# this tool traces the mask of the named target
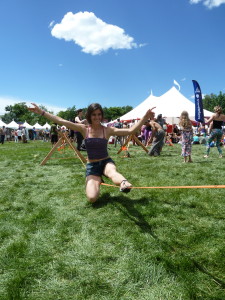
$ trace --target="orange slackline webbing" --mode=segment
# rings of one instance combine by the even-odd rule
[[[207,186],[168,186],[152,187],[135,187],[133,186],[129,188],[133,189],[185,189],[202,188],[225,188],[225,185],[209,185]],[[103,183],[100,184],[103,185],[113,187],[119,188],[119,186]]]

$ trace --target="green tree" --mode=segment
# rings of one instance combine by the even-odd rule
[[[209,95],[205,95],[204,99],[203,100],[203,105],[204,109],[208,110],[213,112],[214,107],[218,105],[222,107],[224,113],[225,111],[225,94],[221,92],[217,95],[213,94],[213,93]]]
[[[2,120],[7,124],[11,122],[13,120],[18,123],[19,122],[24,122],[26,121],[31,124],[35,124],[37,122],[41,124],[42,126],[46,121],[46,119],[42,116],[35,114],[29,111],[25,102],[20,102],[22,103],[17,103],[13,105],[6,106],[5,109],[6,113],[2,116]],[[46,107],[42,105],[40,105],[40,108],[46,111],[47,111]]]
[[[121,117],[122,116],[133,109],[133,107],[131,106],[125,106],[121,107],[108,107],[110,108],[105,107],[103,108],[104,114],[105,119],[109,121],[111,121]]]
[[[76,107],[74,106],[70,107],[72,108],[67,108],[67,110],[65,111],[61,111],[56,115],[64,119],[72,121],[75,119],[76,113]]]

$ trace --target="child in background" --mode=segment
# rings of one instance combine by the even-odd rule
[[[181,134],[182,148],[182,152],[181,154],[184,158],[184,163],[189,162],[189,163],[193,162],[191,157],[192,143],[193,137],[193,133],[192,124],[187,111],[184,111],[181,113],[179,125],[181,130],[182,136]]]

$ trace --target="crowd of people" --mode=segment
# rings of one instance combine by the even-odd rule
[[[14,129],[8,128],[6,126],[2,126],[4,127],[0,128],[1,143],[4,144],[5,141],[13,141],[17,143],[20,142],[27,143],[28,140],[36,140],[36,139],[45,141],[49,141],[50,136],[50,132],[49,128],[46,128],[42,130],[38,130],[34,127],[31,129],[29,129],[23,126],[19,126],[19,128],[18,129]]]

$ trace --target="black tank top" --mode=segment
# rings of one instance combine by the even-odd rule
[[[213,120],[213,129],[222,129],[223,121]]]

